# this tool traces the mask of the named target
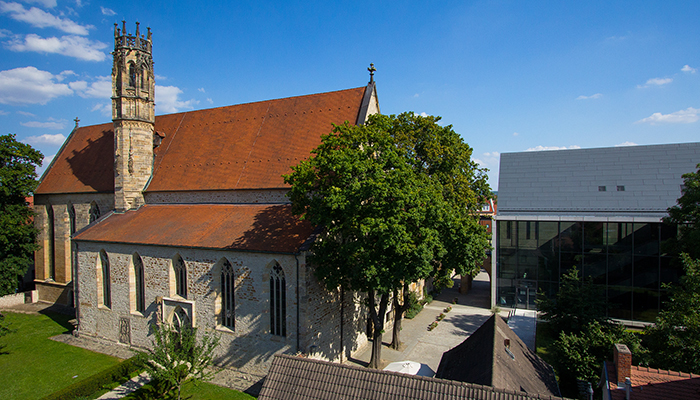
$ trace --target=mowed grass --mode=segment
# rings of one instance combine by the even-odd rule
[[[14,332],[0,338],[0,345],[6,345],[0,356],[0,399],[38,399],[121,362],[116,358],[51,340],[50,337],[69,331],[72,327],[68,322],[72,317],[60,314],[24,314],[4,312],[5,322]]]
[[[183,386],[181,395],[182,399],[193,400],[254,400],[255,397],[242,392],[222,387],[212,384],[204,382],[196,385],[191,382],[187,382]],[[150,394],[153,390],[150,384],[147,384],[137,391],[125,397],[124,400],[150,400],[155,398]]]

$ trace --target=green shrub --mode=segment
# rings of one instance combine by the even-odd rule
[[[411,319],[415,317],[423,308],[422,302],[418,300],[416,293],[411,291],[408,296],[409,306],[406,312],[405,317],[407,319]]]
[[[116,365],[73,384],[63,389],[46,396],[41,400],[70,400],[91,395],[101,390],[107,385],[116,381],[123,382],[129,379],[131,374],[140,370],[140,366],[136,361],[135,356]]]

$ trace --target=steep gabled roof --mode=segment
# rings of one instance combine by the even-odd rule
[[[529,395],[523,392],[499,389],[480,385],[364,368],[286,355],[276,355],[259,395],[258,400],[377,400],[381,399],[404,400],[454,400],[461,399],[482,400],[496,400],[560,399],[557,397]]]
[[[321,136],[330,132],[333,124],[341,124],[346,121],[355,124],[362,110],[366,87],[352,89],[165,115],[156,117],[155,130],[166,135],[155,151],[154,174],[146,191],[187,191],[286,188],[281,175],[291,172],[290,167],[309,157],[310,151],[320,144]],[[35,194],[114,192],[114,135],[111,123],[77,128],[73,131],[40,182]]]
[[[444,353],[436,374],[437,378],[474,383],[504,389],[520,391],[533,395],[546,395],[559,396],[559,391],[552,368],[524,344],[520,338],[512,331],[500,316],[492,315],[482,326],[463,342],[454,348]],[[508,347],[504,346],[507,339],[510,343]]]
[[[212,249],[252,251],[271,253],[293,253],[299,250],[312,233],[314,228],[307,222],[300,220],[291,213],[291,205],[268,205],[248,204],[158,205],[146,205],[135,211],[128,211],[122,214],[113,213],[80,232],[73,239],[77,241],[88,241]]]

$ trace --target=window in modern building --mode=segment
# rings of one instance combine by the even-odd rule
[[[234,273],[232,265],[228,260],[224,259],[222,264],[221,271],[221,325],[230,329],[235,329],[235,300]]]
[[[284,272],[279,264],[276,261],[272,268],[270,276],[270,312],[271,322],[270,320],[271,334],[279,336],[286,336],[286,286]]]

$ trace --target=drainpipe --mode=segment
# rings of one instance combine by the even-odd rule
[[[300,301],[299,286],[300,288],[299,281],[299,261],[298,257],[300,252],[294,254],[296,262],[296,323],[296,352],[299,353],[300,351]]]
[[[344,362],[344,307],[344,290],[341,285],[340,292],[341,304],[340,327],[340,363]]]
[[[631,396],[631,386],[632,388],[631,379],[628,377],[626,377],[625,380],[625,398],[626,400],[630,400]]]

